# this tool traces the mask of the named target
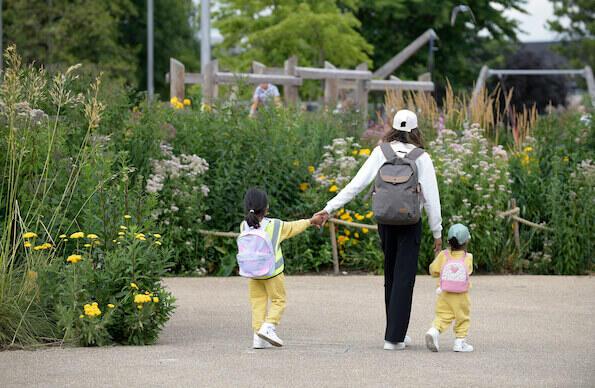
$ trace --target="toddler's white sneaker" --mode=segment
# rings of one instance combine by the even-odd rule
[[[261,338],[255,333],[253,339],[253,349],[262,349],[271,348],[272,346],[271,344]]]
[[[427,332],[425,336],[426,344],[427,348],[433,352],[438,352],[439,350],[439,337],[440,333],[439,332],[436,328],[432,327],[427,331]]]
[[[455,352],[473,352],[474,349],[472,345],[466,343],[466,339],[464,338],[457,338],[454,343],[453,350]]]
[[[279,347],[283,346],[283,342],[278,336],[276,332],[276,328],[274,324],[268,323],[265,322],[257,333],[258,336],[269,343],[274,346]]]

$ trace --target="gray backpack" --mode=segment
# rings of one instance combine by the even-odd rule
[[[380,168],[376,177],[373,192],[373,212],[378,223],[392,225],[409,225],[416,224],[421,219],[420,202],[421,188],[418,181],[418,170],[415,162],[425,151],[420,148],[416,148],[409,152],[405,157],[401,158],[395,153],[389,143],[382,143],[380,147],[387,160]]]

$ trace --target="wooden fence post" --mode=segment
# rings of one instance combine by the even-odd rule
[[[335,108],[337,104],[338,96],[338,79],[333,79],[328,78],[323,82],[325,82],[324,87],[324,105],[330,110]],[[325,68],[330,69],[336,69],[336,67],[329,62],[325,61]]]
[[[218,70],[218,60],[214,60],[205,65],[205,72],[203,75],[203,104],[212,105],[214,101],[217,96],[216,77]]]
[[[170,58],[170,69],[169,73],[170,81],[170,99],[177,97],[179,101],[183,101],[184,97],[185,87],[184,83],[185,81],[185,68],[183,64],[179,61],[173,58]]]
[[[335,228],[335,224],[331,221],[329,221],[330,236],[332,248],[332,253],[333,263],[334,273],[335,275],[339,275],[339,261],[337,243]]]
[[[513,216],[512,221],[513,230],[515,246],[518,252],[520,252],[521,247],[520,240],[519,223]],[[515,209],[516,207],[516,200],[513,198],[511,201],[511,209]]]
[[[364,125],[367,129],[368,120],[368,95],[369,89],[368,80],[359,80],[356,82],[355,101],[356,106],[359,106],[364,120]],[[356,70],[368,70],[368,66],[367,63],[362,63],[356,67]]]
[[[287,105],[293,105],[297,103],[298,97],[298,87],[291,85],[284,85],[284,97]],[[297,76],[297,56],[292,56],[285,61],[284,66],[284,74],[291,76]]]
[[[595,107],[595,80],[593,74],[592,68],[590,66],[586,66],[584,70],[584,73],[587,84],[588,91],[591,99],[592,106]]]

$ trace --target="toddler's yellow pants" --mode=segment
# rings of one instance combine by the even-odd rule
[[[470,300],[468,292],[462,293],[451,293],[443,291],[438,297],[436,304],[435,318],[432,325],[441,333],[449,327],[453,320],[455,320],[454,332],[457,338],[466,338],[470,324]]]
[[[252,309],[252,326],[255,332],[259,330],[261,326],[265,321],[274,325],[278,325],[286,305],[285,277],[283,273],[272,278],[263,280],[253,279],[249,279],[249,292]],[[267,306],[270,299],[271,305],[267,313]]]

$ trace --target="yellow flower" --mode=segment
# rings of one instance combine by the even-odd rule
[[[343,213],[340,217],[342,220],[346,221],[352,217],[347,213]]]
[[[362,228],[362,233],[366,234],[370,231],[369,230],[368,228]]]
[[[362,149],[359,151],[359,155],[362,156],[369,156],[371,152],[370,149],[364,148],[366,149]]]
[[[142,233],[136,233],[135,235],[135,239],[136,238],[144,237],[143,238],[146,236]]]
[[[99,240],[95,240],[94,243],[96,245],[101,245],[101,242]]]
[[[355,238],[358,239],[360,238],[360,236],[358,232],[355,232],[354,235]]]
[[[174,97],[171,98],[170,101],[172,105],[174,105],[179,102],[178,98],[174,96]]]
[[[346,229],[345,228],[344,233],[347,237],[348,236],[352,233],[348,230]]]
[[[206,112],[211,112],[212,110],[212,106],[208,104],[204,103],[201,106],[201,111]]]
[[[33,249],[36,251],[42,250],[46,250],[52,248],[52,244],[48,243],[43,243],[43,244],[36,246]]]
[[[70,236],[71,239],[78,239],[86,237],[84,233],[79,231],[72,234]]]
[[[338,191],[338,187],[336,185],[332,185],[329,189],[329,192],[333,193]]]
[[[353,156],[355,156],[359,153],[358,152],[357,150],[353,150],[352,153]]]
[[[80,255],[70,255],[67,259],[66,261],[70,263],[75,264],[82,260],[82,256]]]
[[[338,243],[341,245],[345,244],[348,240],[349,242],[349,237],[341,235],[338,238]]]
[[[127,227],[123,225],[122,224],[119,228],[123,230],[127,230]]]
[[[298,164],[300,164],[298,160],[294,160],[292,163],[294,167],[295,166],[296,167],[300,165]]]
[[[84,318],[84,315],[80,314],[82,315],[79,315],[79,318],[82,319]]]
[[[123,218],[128,219],[130,219],[133,218],[129,215],[127,214],[123,216],[125,217]]]
[[[342,208],[338,211],[338,215],[340,216],[346,211],[344,210],[346,209]]]
[[[138,285],[137,287],[136,283],[132,282],[131,284],[130,282],[130,287],[134,289],[137,289],[138,291]]]
[[[299,186],[300,190],[304,192],[304,191],[308,190],[309,186],[309,184],[305,182],[301,182]]]
[[[153,297],[153,303],[159,303],[159,298],[157,297]]]
[[[527,152],[532,152],[533,150],[534,149],[530,146],[528,146],[524,148],[524,152],[529,153]]]
[[[568,156],[564,156],[563,159],[564,162],[568,162],[569,161],[569,157]]]
[[[61,239],[63,239],[67,238],[67,235],[66,234],[62,234],[58,237]]]
[[[32,246],[32,245],[29,241],[25,241],[27,242],[24,242],[24,247],[27,248],[31,248]]]
[[[119,232],[118,233],[119,236],[124,236],[125,234],[125,232],[121,231]]]
[[[87,237],[88,239],[93,240],[100,238],[95,234],[88,234]]]
[[[155,244],[159,246],[160,246],[163,244],[159,241],[155,241],[154,245]]]
[[[35,238],[39,236],[36,233],[32,232],[27,232],[23,234],[23,238],[28,239]]]
[[[112,242],[115,243],[118,241],[115,239],[113,239]]]
[[[365,220],[364,219],[365,217],[364,216],[359,214],[360,213],[356,213],[355,216],[355,218],[359,221]]]
[[[143,308],[143,305],[139,304],[138,306],[137,304],[137,309],[139,309],[139,310]]]
[[[374,214],[373,211],[369,211],[365,216],[366,218],[370,219],[372,218]]]
[[[160,234],[156,233],[152,235],[154,236],[154,237],[158,239],[162,237]]]
[[[112,309],[115,308],[115,305],[110,303],[110,304],[107,305],[107,307]]]
[[[88,248],[92,247],[92,245],[88,243],[83,245],[85,246],[83,247]]]
[[[191,104],[191,100],[186,98],[186,99],[183,100],[183,104],[186,106],[190,106]]]
[[[152,298],[149,295],[137,294],[134,297],[134,303],[139,304],[147,303],[151,302]]]
[[[84,307],[84,314],[90,317],[95,317],[101,315],[101,311],[98,306],[97,302],[93,302],[92,304],[85,304]]]
[[[151,292],[145,291],[145,295],[149,295],[150,293]]]
[[[311,165],[309,166],[308,167],[308,172],[312,174],[313,172],[314,174],[315,168],[315,167]]]

